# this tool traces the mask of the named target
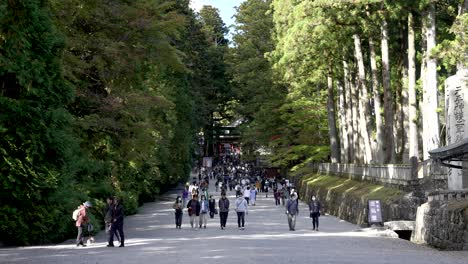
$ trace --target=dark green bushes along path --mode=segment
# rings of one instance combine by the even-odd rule
[[[113,1],[75,0],[1,1],[0,9],[0,244],[23,245],[57,242],[73,237],[76,231],[71,215],[73,210],[87,199],[95,205],[92,209],[94,226],[100,227],[105,198],[110,195],[122,196],[127,214],[135,213],[139,204],[153,200],[157,194],[184,179],[189,173],[193,157],[194,137],[201,128],[210,126],[207,116],[216,110],[214,100],[222,101],[215,88],[205,91],[214,82],[223,83],[223,60],[209,58],[222,55],[227,42],[214,45],[211,40],[209,23],[220,23],[218,19],[204,21],[189,9],[187,0],[164,1],[160,0]],[[215,10],[207,10],[206,15],[219,18]],[[210,73],[209,67],[218,67],[217,76]]]

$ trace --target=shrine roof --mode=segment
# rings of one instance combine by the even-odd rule
[[[461,141],[456,143],[455,143],[442,147],[429,151],[430,158],[434,159],[438,159],[442,161],[455,160],[462,160],[464,156],[468,154],[468,138],[466,138]]]

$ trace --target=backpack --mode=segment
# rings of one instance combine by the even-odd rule
[[[78,216],[80,209],[77,209],[73,211],[72,216],[73,220],[75,220],[75,222],[78,218]]]

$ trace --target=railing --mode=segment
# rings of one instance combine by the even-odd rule
[[[321,174],[341,176],[349,177],[353,179],[379,182],[387,184],[404,185],[404,186],[408,185],[413,181],[423,178],[434,177],[432,178],[446,177],[446,169],[442,168],[438,165],[430,162],[423,162],[412,165],[396,165],[392,164],[380,165],[371,164],[367,165],[332,163],[311,163],[310,166],[315,171]]]

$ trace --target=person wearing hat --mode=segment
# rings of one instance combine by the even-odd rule
[[[87,201],[81,205],[80,205],[78,209],[79,209],[78,214],[76,220],[76,225],[78,232],[78,233],[76,241],[76,245],[77,247],[81,245],[81,246],[85,247],[86,246],[83,241],[84,239],[84,231],[87,226],[89,222],[89,218],[87,215],[87,209],[93,206],[92,205],[89,201]]]

